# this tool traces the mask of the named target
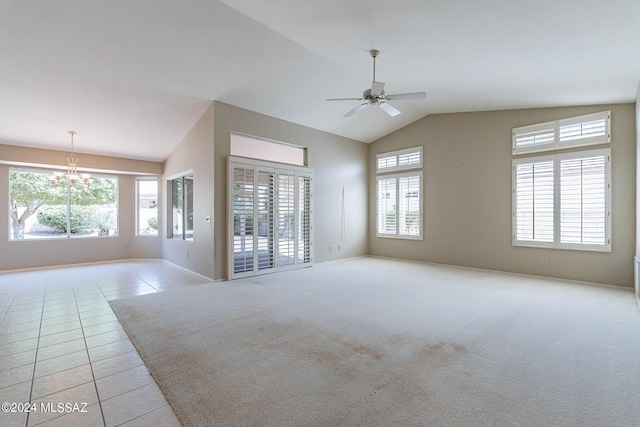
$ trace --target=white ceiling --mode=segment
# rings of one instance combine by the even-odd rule
[[[67,150],[69,146],[68,130],[77,130],[76,151],[160,161],[164,160],[214,100],[369,143],[431,113],[629,102],[634,102],[640,76],[640,0],[589,1],[423,0],[188,0],[101,0],[95,1],[73,0],[40,1],[4,0],[0,1],[0,143]],[[426,91],[427,100],[391,102],[403,113],[393,119],[377,108],[367,108],[351,118],[341,117],[359,102],[325,102],[326,98],[357,97],[372,84],[372,60],[367,51],[374,48],[382,51],[377,60],[377,79],[386,83],[386,93]]]

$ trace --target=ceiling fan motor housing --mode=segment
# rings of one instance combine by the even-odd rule
[[[368,89],[363,92],[363,99],[367,100],[373,103],[377,101],[384,100],[385,98],[385,94],[383,90],[380,95],[372,95],[371,93],[371,89]]]

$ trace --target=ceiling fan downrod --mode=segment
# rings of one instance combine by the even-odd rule
[[[376,79],[376,58],[379,54],[380,52],[377,50],[373,49],[369,51],[373,59],[373,80],[375,83]]]

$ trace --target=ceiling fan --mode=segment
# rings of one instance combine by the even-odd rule
[[[386,95],[384,90],[385,83],[376,81],[375,68],[375,61],[380,52],[377,50],[369,50],[373,60],[373,79],[371,89],[366,89],[361,98],[339,98],[327,99],[327,101],[366,101],[344,115],[344,117],[350,117],[368,105],[381,107],[380,108],[392,117],[398,116],[401,112],[385,101],[399,100],[426,99],[426,92],[420,92],[408,93],[400,94]]]

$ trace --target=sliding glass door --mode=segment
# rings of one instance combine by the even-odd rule
[[[312,262],[312,224],[311,193],[312,172],[306,168],[283,169],[281,165],[277,165],[264,162],[248,163],[241,159],[231,158],[229,164],[229,278],[233,279],[282,270],[310,266]]]

